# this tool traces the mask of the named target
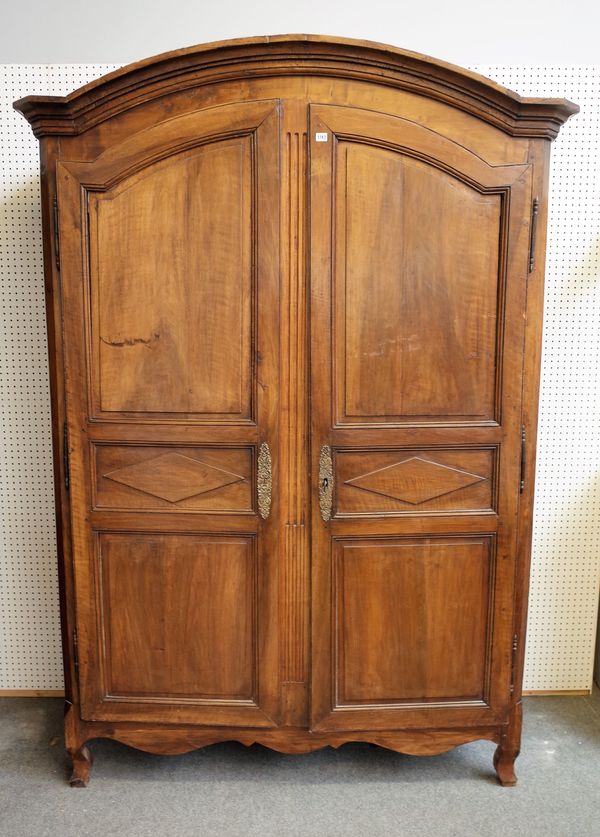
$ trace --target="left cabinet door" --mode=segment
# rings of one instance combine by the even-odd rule
[[[81,712],[83,719],[269,727],[278,723],[277,557],[278,333],[279,105],[276,100],[225,105],[170,118],[106,150],[92,162],[60,161],[57,168],[71,509]]]

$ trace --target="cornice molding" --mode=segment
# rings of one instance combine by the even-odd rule
[[[303,75],[362,80],[416,93],[445,103],[480,118],[511,136],[554,139],[563,123],[580,108],[566,99],[525,98],[480,75],[424,55],[373,42],[312,35],[280,35],[221,41],[169,52],[124,67],[84,86],[65,97],[29,96],[15,102],[14,107],[26,117],[37,137],[52,135],[76,135],[139,104],[169,93],[221,81],[276,76]]]

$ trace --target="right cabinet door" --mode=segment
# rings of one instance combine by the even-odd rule
[[[513,634],[513,607],[521,449],[521,390],[532,171],[528,165],[492,166],[466,148],[419,125],[391,115],[344,107],[311,105],[311,301],[313,545],[312,612],[312,728],[352,730],[487,724],[503,719],[510,701]]]

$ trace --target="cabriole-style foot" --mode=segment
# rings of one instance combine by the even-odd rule
[[[500,782],[502,786],[513,786],[517,784],[517,779],[514,768],[514,763],[520,752],[520,747],[522,723],[522,706],[520,702],[512,708],[508,724],[504,728],[494,755],[493,763]]]
[[[89,781],[91,768],[93,763],[92,755],[87,746],[83,745],[76,751],[71,754],[73,770],[69,783],[71,787],[86,787]]]
[[[518,755],[518,751],[508,751],[503,749],[502,745],[498,745],[494,755],[494,767],[497,773],[501,786],[513,786],[517,784],[517,779],[514,768],[515,761]]]

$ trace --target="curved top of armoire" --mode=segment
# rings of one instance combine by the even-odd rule
[[[334,37],[302,34],[254,37],[209,43],[169,52],[128,65],[82,87],[65,97],[51,96],[29,96],[14,102],[14,107],[26,117],[38,137],[49,135],[76,135],[142,102],[179,90],[206,84],[265,76],[312,75],[371,82],[411,92],[446,103],[486,121],[512,136],[554,139],[564,121],[579,110],[578,106],[564,99],[525,98],[478,74],[421,54],[378,43]]]

